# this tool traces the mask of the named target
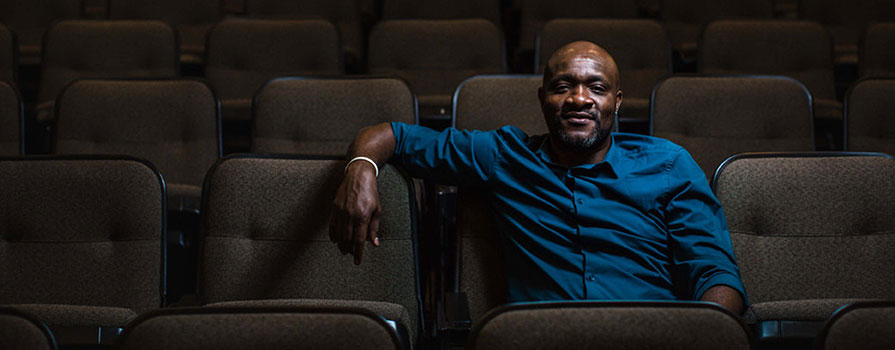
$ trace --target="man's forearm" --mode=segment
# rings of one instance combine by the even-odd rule
[[[721,305],[737,315],[741,315],[744,310],[744,302],[739,292],[732,288],[725,285],[717,285],[708,289],[702,296],[700,300],[702,301],[711,302]]]
[[[360,156],[371,158],[378,166],[388,162],[395,150],[396,144],[394,134],[392,129],[390,123],[381,123],[376,125],[366,127],[360,130],[348,150],[348,160]]]

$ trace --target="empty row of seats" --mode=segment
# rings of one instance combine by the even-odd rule
[[[421,305],[416,198],[409,178],[394,166],[384,166],[377,180],[383,209],[379,231],[383,241],[379,247],[369,246],[362,266],[341,254],[328,238],[328,208],[344,170],[344,161],[282,156],[235,155],[216,162],[204,180],[198,298],[204,309],[155,311],[167,307],[165,179],[149,161],[116,156],[89,155],[0,159],[3,198],[0,234],[2,264],[0,304],[46,324],[59,343],[76,344],[113,342],[123,327],[122,343],[149,320],[172,315],[169,325],[156,324],[155,342],[186,342],[195,346],[229,339],[236,343],[277,341],[278,328],[259,326],[268,323],[291,324],[290,331],[333,335],[345,326],[334,329],[325,314],[352,314],[355,321],[387,333],[384,343],[416,348],[430,332]],[[444,274],[460,277],[455,292],[468,302],[442,305],[469,305],[467,311],[443,310],[446,315],[469,315],[465,323],[472,348],[540,347],[547,341],[571,345],[591,342],[599,334],[641,338],[647,348],[670,342],[720,348],[749,348],[751,342],[786,336],[810,343],[825,326],[841,306],[876,299],[893,299],[892,222],[895,159],[879,153],[745,153],[730,158],[717,170],[712,188],[724,206],[736,255],[751,306],[742,320],[713,305],[686,303],[575,303],[520,305],[499,309],[507,294],[500,247],[487,203],[461,187],[457,218],[460,261]],[[281,318],[249,321],[257,332],[236,326],[244,313],[298,314],[294,325]],[[200,331],[203,320],[223,328]],[[724,335],[686,330],[698,326]],[[878,318],[861,321],[867,325],[880,328]],[[758,333],[757,339],[747,333],[744,321]]]

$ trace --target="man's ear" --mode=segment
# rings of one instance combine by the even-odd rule
[[[616,93],[616,102],[615,111],[619,111],[622,103],[623,96],[623,92],[620,88]]]

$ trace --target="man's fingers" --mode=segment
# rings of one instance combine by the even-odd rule
[[[359,221],[352,225],[353,235],[351,240],[353,247],[354,262],[357,266],[361,263],[363,256],[368,227],[368,223],[365,217]]]
[[[370,220],[368,232],[369,232],[368,237],[372,244],[378,247],[380,243],[378,234],[380,214],[379,210],[375,211]]]

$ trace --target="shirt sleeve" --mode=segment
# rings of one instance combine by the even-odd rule
[[[699,300],[708,288],[718,285],[726,285],[738,291],[743,298],[744,304],[748,304],[746,294],[734,256],[728,227],[720,203],[712,192],[703,172],[686,150],[680,149],[668,168],[669,186],[666,219],[672,251],[675,276],[675,283],[683,294],[693,300]]]
[[[423,126],[392,122],[392,127],[396,141],[396,146],[393,161],[400,165],[413,177],[430,179],[444,185],[452,185],[475,186],[485,183],[491,178],[499,150],[499,142],[497,133],[493,131],[471,131],[448,128],[440,132]]]

